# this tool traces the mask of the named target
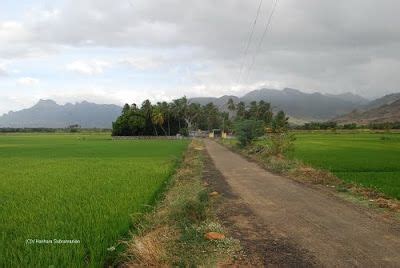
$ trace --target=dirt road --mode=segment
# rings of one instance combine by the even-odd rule
[[[251,210],[257,221],[262,222],[267,230],[277,236],[286,238],[299,248],[304,249],[316,259],[315,264],[330,267],[400,267],[400,227],[398,223],[393,221],[386,221],[377,213],[366,208],[360,207],[333,195],[318,189],[311,188],[286,178],[269,173],[257,165],[230,151],[224,147],[210,140],[206,140],[205,146],[217,170],[222,173],[224,179],[233,191]],[[259,227],[259,234],[261,237],[264,233],[263,227]],[[242,215],[242,219],[246,220],[246,215]]]

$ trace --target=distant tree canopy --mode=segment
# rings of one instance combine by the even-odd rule
[[[327,122],[316,122],[306,123],[303,125],[295,127],[295,129],[310,130],[329,130],[344,129],[349,130],[362,128],[375,129],[383,130],[388,129],[400,129],[400,122],[392,122],[376,123],[372,123],[365,125],[358,125],[354,123],[343,124],[339,124],[336,122],[329,121]]]
[[[236,112],[236,115],[233,117],[235,121],[246,120],[259,120],[263,122],[268,127],[272,121],[273,114],[270,103],[266,103],[266,102],[262,100],[258,102],[254,101],[250,102],[248,106],[244,102],[240,102],[235,105],[232,99],[229,99],[227,105],[229,111]]]
[[[245,120],[240,120],[236,121],[234,125],[235,129],[235,133],[238,139],[240,146],[243,147],[249,144],[254,140],[264,134],[263,122],[259,120],[243,119]]]
[[[70,131],[69,132],[73,133],[75,132],[79,132],[79,129],[82,127],[78,124],[72,124],[74,125],[70,125],[66,128]]]
[[[272,132],[276,133],[280,133],[285,132],[288,130],[289,126],[289,119],[283,111],[279,111],[273,118],[271,122],[271,126]]]
[[[228,113],[220,112],[214,104],[210,103],[204,106],[196,103],[189,103],[186,97],[167,102],[160,102],[153,104],[148,100],[144,101],[140,108],[135,104],[125,104],[123,108],[122,113],[113,124],[113,128],[112,135],[117,136],[158,136],[160,135],[167,136],[179,134],[183,135],[187,135],[190,130],[211,130],[217,128],[227,129],[229,125],[229,118]]]
[[[298,129],[313,130],[319,130],[319,129],[323,130],[332,129],[336,129],[338,126],[337,122],[329,121],[327,122],[314,122],[306,123],[303,125],[299,127],[297,127]]]
[[[247,106],[244,102],[240,102],[235,105],[232,99],[229,99],[227,104],[229,111],[235,111],[237,115],[233,116],[235,133],[239,141],[240,146],[244,147],[245,146],[252,143],[255,139],[264,135],[266,129],[270,129],[274,133],[278,133],[287,132],[289,125],[288,118],[284,112],[280,111],[274,116],[270,103],[267,103],[261,100],[260,102],[252,101]]]
[[[241,125],[242,131],[244,126],[252,127],[255,125],[264,127],[272,127],[274,117],[271,109],[271,105],[263,101],[257,102],[253,101],[247,105],[242,102],[235,104],[231,98],[227,104],[228,112],[220,111],[218,107],[211,103],[204,105],[189,102],[186,97],[167,102],[160,102],[153,104],[148,100],[144,101],[140,107],[135,104],[125,104],[121,114],[113,124],[112,136],[156,136],[163,135],[167,136],[179,134],[187,135],[189,131],[198,129],[203,130],[221,129],[225,131],[235,131],[234,125]],[[253,124],[249,122],[243,125],[235,123],[246,120],[252,120],[261,122]],[[276,115],[282,116],[284,122],[279,122],[286,127],[286,118],[285,113],[281,112]]]
[[[400,129],[400,122],[386,122],[382,123],[371,123],[367,126],[371,129]]]

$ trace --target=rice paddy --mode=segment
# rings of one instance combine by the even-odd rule
[[[375,188],[389,196],[400,199],[400,133],[364,133],[360,132],[348,133],[316,132],[315,133],[307,132],[303,133],[299,132],[296,135],[295,149],[294,156],[306,163],[316,167],[325,169],[330,171],[345,181],[359,184],[368,187]]]
[[[171,176],[187,145],[187,141],[155,140],[111,140],[109,134],[19,134],[17,135],[0,135],[0,225],[1,235],[0,239],[1,249],[0,267],[60,267],[103,266],[107,258],[132,226],[132,218],[148,209]]]

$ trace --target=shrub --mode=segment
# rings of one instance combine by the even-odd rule
[[[285,155],[289,152],[294,151],[294,143],[295,139],[294,135],[288,132],[289,119],[283,111],[279,111],[277,115],[273,118],[272,123],[272,133],[269,133],[269,137],[271,141],[269,152],[272,155],[278,156]]]
[[[287,132],[283,132],[281,133],[271,133],[269,136],[271,141],[270,145],[269,150],[268,149],[269,154],[277,156],[282,155],[286,155],[291,152],[294,151],[294,144],[295,138],[294,134]]]
[[[188,128],[184,127],[186,128],[181,128],[178,133],[181,135],[186,137],[189,136],[189,132]]]
[[[237,122],[236,122],[234,127],[237,138],[241,147],[244,147],[250,144],[257,138],[263,135],[264,133],[264,129],[263,131],[264,126],[263,121],[257,120],[242,120]]]
[[[289,124],[289,119],[283,111],[280,111],[273,117],[272,122],[272,132],[277,133],[285,132],[288,130]]]
[[[351,123],[349,124],[345,124],[343,125],[343,129],[357,129],[357,125],[355,123]]]

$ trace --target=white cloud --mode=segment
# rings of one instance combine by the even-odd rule
[[[35,78],[29,77],[22,77],[17,80],[17,84],[21,86],[34,86],[39,84],[40,82],[40,80]]]
[[[0,77],[8,76],[8,72],[7,72],[5,64],[0,63]]]
[[[10,20],[6,21],[0,21],[0,58],[6,59],[10,59],[34,57],[41,57],[45,55],[48,55],[57,51],[58,47],[54,44],[43,42],[40,41],[38,37],[40,33],[39,31],[40,27],[36,27],[36,22],[27,23],[26,21],[14,21]]]
[[[86,61],[80,60],[78,60],[73,62],[66,65],[66,69],[70,71],[86,75],[96,75],[104,73],[104,70],[112,66],[112,63],[108,62],[109,61],[97,60]]]
[[[119,63],[132,67],[139,70],[148,70],[155,69],[165,64],[166,60],[162,58],[150,58],[142,57],[139,57],[135,58],[129,58],[121,60],[120,61]]]
[[[16,42],[25,41],[29,40],[32,36],[32,35],[28,29],[20,22],[14,21],[0,21],[0,44]]]

